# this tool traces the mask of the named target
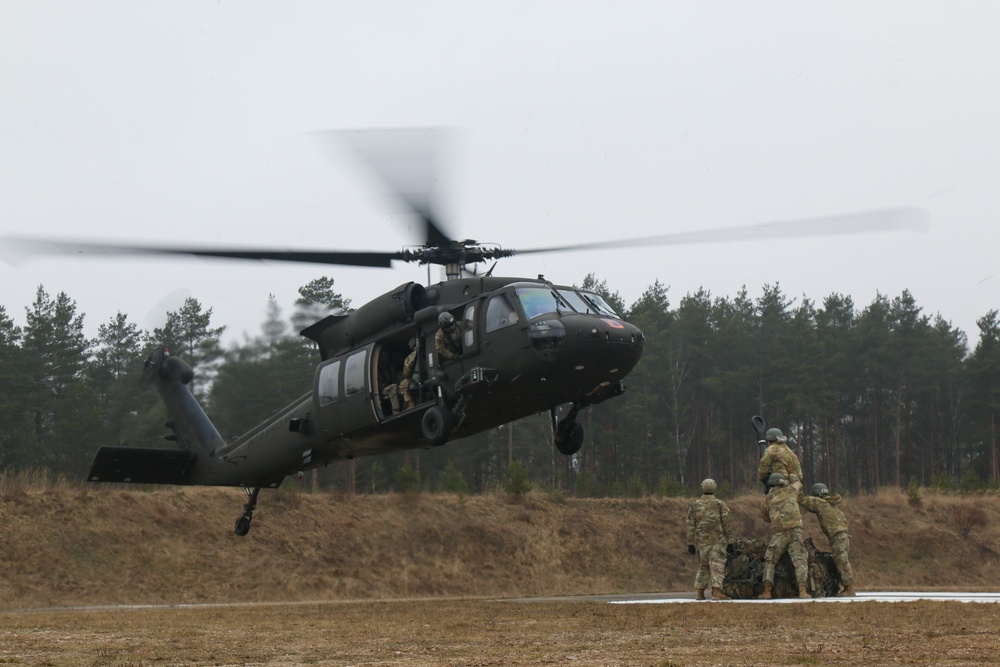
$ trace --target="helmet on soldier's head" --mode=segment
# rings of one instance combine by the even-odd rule
[[[826,485],[822,483],[817,483],[812,486],[811,491],[811,495],[821,497],[825,497],[829,495],[829,491]]]
[[[455,324],[454,316],[449,312],[443,312],[439,314],[438,320],[439,326],[446,329],[450,329]]]
[[[767,479],[767,483],[768,487],[773,487],[780,486],[782,481],[786,480],[785,476],[780,473],[771,473]]]
[[[701,484],[701,489],[703,493],[711,494],[716,490],[717,486],[716,482],[712,478],[708,478],[703,480]]]
[[[765,439],[770,442],[775,442],[784,437],[782,431],[777,428],[771,428],[766,432]]]

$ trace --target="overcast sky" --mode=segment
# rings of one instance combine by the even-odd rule
[[[1000,235],[1000,4],[993,2],[583,2],[227,2],[62,2],[4,0],[0,13],[0,234],[124,241],[392,251],[421,240],[354,162],[327,150],[312,132],[331,129],[442,126],[462,129],[447,180],[453,194],[451,228],[455,237],[529,248],[909,206],[930,212],[931,231],[536,255],[504,260],[495,274],[536,276],[572,285],[592,271],[631,304],[657,279],[668,287],[672,304],[702,286],[717,296],[734,296],[743,285],[756,298],[765,284],[779,284],[788,297],[822,302],[831,293],[849,294],[860,310],[880,293],[892,298],[908,288],[927,315],[939,315],[977,340],[976,320],[1000,304],[997,258]],[[20,325],[40,283],[53,295],[64,290],[86,315],[89,336],[121,310],[143,327],[161,324],[157,311],[193,295],[229,329],[230,340],[257,334],[271,293],[289,314],[298,287],[325,273],[356,306],[404,282],[427,280],[427,268],[366,269],[179,259],[83,260],[63,257],[0,267],[0,302]]]

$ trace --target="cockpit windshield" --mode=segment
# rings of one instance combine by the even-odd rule
[[[620,319],[622,319],[607,302],[603,297],[598,294],[593,292],[581,291],[581,293],[585,299],[592,303],[597,310],[599,315]]]
[[[516,293],[529,320],[544,314],[571,311],[572,307],[556,292],[552,289],[547,287],[517,287]]]
[[[566,289],[559,289],[559,293],[576,311],[581,313],[599,315],[598,307],[590,303],[579,294],[574,291]]]
[[[529,320],[544,314],[572,311],[604,317],[620,318],[602,297],[596,293],[585,291],[576,291],[566,288],[555,288],[530,286],[516,287],[516,293]]]

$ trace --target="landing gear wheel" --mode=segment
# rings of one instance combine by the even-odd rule
[[[585,433],[582,425],[574,421],[567,422],[563,421],[559,426],[556,434],[554,438],[554,444],[559,452],[567,456],[571,456],[579,451],[583,443]]]
[[[453,427],[454,419],[452,413],[442,406],[436,405],[429,408],[424,414],[422,421],[422,435],[432,446],[437,446],[445,443],[450,435]]]

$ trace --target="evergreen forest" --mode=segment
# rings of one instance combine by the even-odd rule
[[[581,452],[569,458],[554,451],[549,416],[545,413],[439,447],[331,464],[286,484],[356,493],[435,491],[478,493],[499,488],[517,492],[530,488],[550,489],[582,497],[689,494],[705,476],[715,477],[725,494],[756,486],[757,445],[749,418],[759,414],[793,440],[809,484],[819,480],[842,492],[868,492],[884,486],[925,486],[970,491],[994,487],[1000,477],[997,442],[1000,411],[1000,319],[995,309],[978,319],[978,343],[970,350],[967,335],[939,316],[927,316],[908,291],[861,305],[836,293],[817,303],[806,297],[791,300],[777,285],[764,287],[761,298],[750,299],[745,288],[730,299],[699,291],[670,303],[667,287],[655,282],[631,305],[596,276],[588,275],[581,285],[598,291],[646,336],[644,357],[628,378],[626,394],[580,413],[587,434]],[[100,445],[163,446],[165,412],[155,391],[141,382],[142,360],[158,342],[195,367],[193,390],[225,438],[236,437],[309,390],[318,356],[313,343],[296,332],[327,314],[350,311],[351,299],[334,291],[334,280],[325,276],[303,286],[289,318],[270,300],[259,335],[225,347],[219,341],[226,324],[212,321],[212,308],[191,297],[158,328],[145,332],[122,312],[99,326],[95,339],[84,335],[84,317],[69,294],[51,295],[40,285],[34,302],[25,307],[25,326],[16,326],[8,308],[0,304],[0,474],[38,471],[82,481]]]

